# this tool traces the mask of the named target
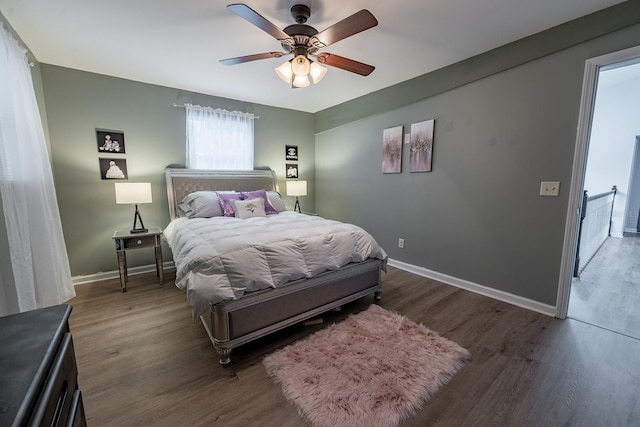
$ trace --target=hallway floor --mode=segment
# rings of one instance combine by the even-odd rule
[[[640,340],[640,237],[633,236],[621,238],[609,237],[584,270],[578,279],[573,279],[571,289],[568,317],[597,326],[635,338]]]

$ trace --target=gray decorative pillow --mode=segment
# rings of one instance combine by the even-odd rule
[[[224,216],[217,193],[214,191],[196,191],[198,192],[191,193],[185,197],[179,207],[184,212],[186,217],[191,218],[206,218],[220,216]],[[220,192],[223,193],[234,193],[232,190],[227,192]]]
[[[234,211],[237,218],[244,219],[255,217],[264,217],[266,216],[263,198],[253,198],[255,199],[235,200],[230,200],[230,202],[233,206]]]
[[[181,217],[185,217],[189,218],[193,215],[193,211],[192,210],[187,204],[183,203],[182,203],[178,205],[178,216]]]
[[[283,212],[287,210],[286,206],[279,193],[275,191],[267,191],[267,197],[271,205],[277,213]]]

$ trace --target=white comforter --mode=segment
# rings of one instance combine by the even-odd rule
[[[387,255],[370,234],[357,226],[323,218],[286,211],[276,215],[244,219],[223,217],[186,219],[180,218],[172,221],[163,232],[172,250],[176,269],[176,286],[187,290],[187,298],[193,308],[194,320],[207,310],[208,306],[224,300],[236,299],[246,293],[280,286],[290,281],[314,276],[325,271],[337,269],[351,262],[357,262],[372,258],[382,259],[386,264]]]

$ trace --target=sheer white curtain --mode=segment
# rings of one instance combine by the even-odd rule
[[[52,172],[30,72],[25,52],[0,23],[0,197],[3,214],[0,225],[0,254],[3,270],[0,280],[1,292],[0,315],[4,315],[62,303],[75,296],[53,182]],[[4,271],[7,264],[11,271]]]
[[[254,120],[255,116],[251,114],[186,104],[186,118],[187,154],[186,167],[192,169],[252,170],[254,166]]]

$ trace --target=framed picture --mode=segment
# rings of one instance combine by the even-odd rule
[[[99,163],[101,178],[104,179],[128,179],[126,159],[118,158],[99,158]]]
[[[290,161],[291,160],[299,160],[298,157],[298,146],[290,145],[286,145],[285,148],[285,159]]]
[[[296,164],[286,164],[286,178],[288,179],[292,178],[297,179],[298,177],[298,165]]]
[[[403,126],[396,126],[396,127],[384,129],[383,134],[383,138],[382,169],[382,173],[400,173],[401,171],[402,152]]]
[[[99,152],[118,154],[125,154],[125,146],[124,133],[120,131],[113,131],[98,129],[96,129],[97,144],[97,148]]]
[[[432,168],[433,142],[434,128],[435,119],[425,121],[411,124],[410,155],[410,172],[430,172]]]

